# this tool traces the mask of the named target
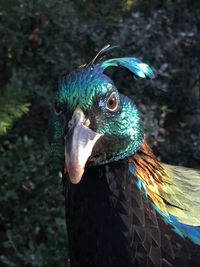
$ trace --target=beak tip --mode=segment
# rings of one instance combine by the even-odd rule
[[[73,184],[77,184],[81,181],[79,180],[70,178],[70,182]]]
[[[80,167],[75,167],[77,168],[68,168],[68,172],[70,180],[72,184],[78,184],[80,181],[83,175],[84,171],[84,169]]]

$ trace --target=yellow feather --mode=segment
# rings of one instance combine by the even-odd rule
[[[164,164],[158,161],[151,150],[145,140],[139,151],[133,157],[129,159],[136,171],[136,176],[141,179],[148,195],[156,206],[167,216],[170,214],[176,217],[179,222],[190,225],[196,226],[200,226],[200,170],[196,170],[179,166],[175,166]]]

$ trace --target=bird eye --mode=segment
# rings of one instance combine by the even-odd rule
[[[111,94],[106,103],[106,108],[111,111],[115,111],[117,109],[118,105],[118,99],[116,94],[115,92]]]
[[[62,113],[63,109],[61,104],[57,101],[56,100],[54,107],[55,113],[56,115],[60,115]]]

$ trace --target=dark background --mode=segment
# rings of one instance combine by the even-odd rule
[[[118,45],[122,48],[109,52],[111,57],[134,56],[139,57],[155,69],[157,78],[153,81],[134,80],[128,71],[113,69],[109,72],[120,91],[132,97],[139,107],[148,139],[157,156],[165,162],[199,168],[200,164],[200,35],[200,0],[159,1],[125,0],[100,1],[66,0],[5,1],[0,0],[0,215],[0,266],[19,267],[45,267],[66,266],[67,244],[64,216],[64,203],[61,182],[58,172],[61,167],[50,155],[48,139],[50,116],[59,77],[80,65],[89,62],[105,44]]]

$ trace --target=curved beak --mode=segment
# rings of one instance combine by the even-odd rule
[[[84,172],[85,166],[88,159],[92,152],[94,146],[97,141],[102,135],[95,132],[88,128],[85,124],[90,124],[86,120],[83,112],[78,106],[73,114],[72,119],[69,123],[70,124],[70,128],[65,138],[65,161],[70,179],[73,184],[79,183],[81,179]]]

